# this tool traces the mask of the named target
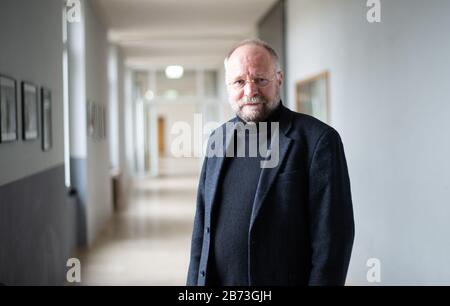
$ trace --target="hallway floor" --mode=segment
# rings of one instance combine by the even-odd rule
[[[137,180],[133,182],[127,205],[115,214],[89,250],[81,251],[79,255],[82,269],[81,273],[82,285],[185,285],[189,258],[191,234],[195,209],[195,201],[199,160],[195,159],[183,160],[171,160],[161,161],[161,177]]]

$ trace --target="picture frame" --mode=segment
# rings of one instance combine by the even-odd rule
[[[87,103],[86,109],[87,111],[87,134],[89,137],[93,137],[94,133],[94,103],[88,100]]]
[[[86,105],[87,105],[86,109],[87,123],[87,135],[95,141],[99,141],[106,138],[106,106],[100,103],[93,102],[88,100]]]
[[[99,104],[99,122],[98,135],[98,139],[103,139],[104,137],[104,106],[101,104]]]
[[[106,105],[104,106],[103,107],[103,123],[102,138],[105,139],[106,139],[107,135],[107,109]]]
[[[48,88],[42,87],[41,90],[41,112],[42,120],[41,118],[42,128],[42,150],[47,151],[51,149],[53,144],[52,139],[52,96],[51,92]]]
[[[303,113],[310,115],[326,123],[330,123],[329,100],[330,93],[329,92],[329,75],[328,71],[325,71],[300,81],[296,85],[296,101],[297,111]]]
[[[101,120],[101,115],[100,117],[101,111],[101,105],[97,103],[95,103],[95,140],[99,140],[100,136]]]
[[[93,102],[93,139],[96,140],[97,140],[98,136],[99,124],[99,116],[98,118],[99,111],[97,103]]]
[[[37,139],[39,134],[38,131],[39,126],[38,123],[38,90],[37,86],[31,83],[27,82],[22,82],[22,115],[23,137],[24,140],[30,140]]]
[[[0,75],[0,143],[8,142],[12,142],[18,140],[17,105],[17,93],[16,80],[12,78],[5,76]]]

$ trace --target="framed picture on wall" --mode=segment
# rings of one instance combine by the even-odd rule
[[[97,112],[98,118],[98,124],[96,137],[99,141],[102,137],[103,121],[103,106],[102,104],[98,104]]]
[[[23,135],[23,139],[25,140],[38,139],[38,90],[36,86],[30,83],[22,82],[22,115]]]
[[[105,105],[103,108],[103,125],[102,138],[105,139],[106,139],[107,125],[107,110]]]
[[[41,108],[42,120],[41,118],[42,126],[42,150],[47,151],[51,149],[52,145],[52,113],[51,92],[48,88],[41,88]]]
[[[106,131],[106,115],[105,117],[106,112],[106,108],[104,105],[100,105],[99,108],[99,116],[100,120],[99,125],[99,139],[105,139]]]
[[[93,128],[94,126],[93,134],[93,138],[96,140],[98,138],[99,122],[99,113],[98,104],[94,102],[93,103],[93,121],[94,123]]]
[[[330,123],[329,106],[329,73],[326,71],[297,82],[296,89],[296,101],[297,111],[303,113],[310,115],[326,123]]]
[[[86,109],[87,111],[87,132],[88,136],[93,137],[94,133],[94,103],[88,100]]]
[[[8,142],[17,140],[17,129],[17,100],[16,81],[10,77],[0,76],[0,142]]]

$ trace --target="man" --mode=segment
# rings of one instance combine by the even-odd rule
[[[225,61],[227,87],[231,106],[237,116],[230,121],[250,126],[264,122],[279,128],[276,143],[272,133],[267,134],[271,152],[277,151],[279,161],[274,167],[261,168],[262,157],[246,156],[211,156],[205,158],[199,183],[196,213],[192,238],[191,255],[187,284],[220,286],[237,285],[263,286],[268,285],[344,285],[354,238],[354,226],[349,177],[342,143],[339,134],[331,127],[312,117],[290,111],[281,104],[280,93],[283,77],[276,52],[267,44],[259,40],[245,40],[231,50]],[[251,133],[234,139],[234,145],[243,143],[251,137]],[[226,140],[224,135],[225,152],[232,142]],[[223,130],[223,125],[212,134]],[[255,133],[264,133],[260,127]]]

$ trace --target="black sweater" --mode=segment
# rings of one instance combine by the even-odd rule
[[[249,140],[250,134],[259,140],[260,134],[265,134],[270,141],[270,132],[255,130],[244,133],[235,133],[234,157],[226,157],[213,212],[213,229],[211,233],[212,242],[211,247],[211,255],[209,261],[207,285],[214,286],[249,286],[248,271],[248,239],[250,222],[255,194],[261,171],[260,162],[263,158],[257,150],[257,157],[249,157]],[[280,107],[278,107],[270,116],[267,121],[270,122],[277,121]],[[238,157],[237,149],[238,145],[245,145],[245,157]]]

